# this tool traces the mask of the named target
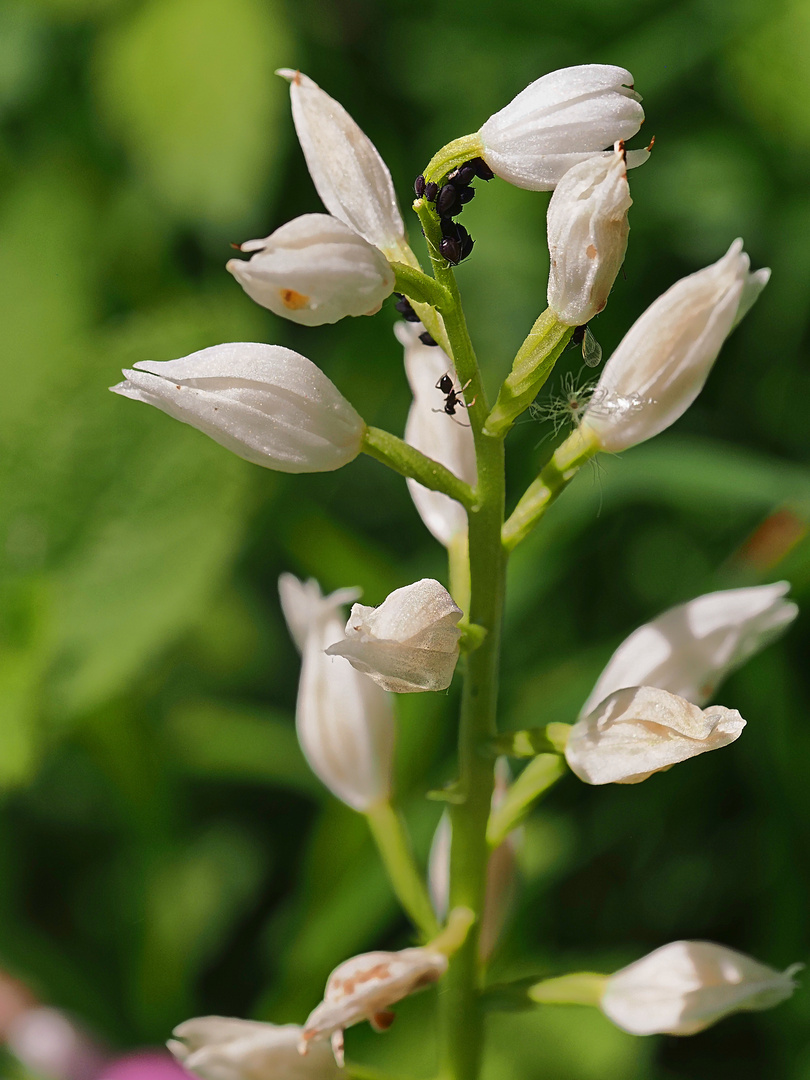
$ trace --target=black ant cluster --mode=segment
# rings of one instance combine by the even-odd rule
[[[408,300],[404,295],[398,293],[394,294],[399,298],[394,306],[396,311],[407,321],[412,323],[416,323],[420,322],[420,318]],[[425,346],[437,346],[437,343],[428,331],[424,331],[418,335],[420,340]]]
[[[439,244],[439,252],[450,265],[457,265],[471,254],[474,242],[465,228],[453,220],[475,196],[475,189],[470,185],[476,177],[485,181],[492,179],[494,174],[485,161],[479,157],[464,163],[449,173],[444,184],[440,186],[432,182],[427,183],[423,175],[418,176],[414,184],[414,189],[417,196],[433,203],[440,220],[442,238]]]

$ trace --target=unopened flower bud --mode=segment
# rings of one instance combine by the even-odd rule
[[[535,190],[552,190],[571,167],[620,140],[628,140],[639,130],[644,118],[640,97],[633,89],[633,77],[624,68],[608,65],[581,65],[553,71],[539,78],[520,93],[506,106],[488,119],[480,130],[481,156],[496,175],[519,187]],[[628,165],[632,167],[647,159],[647,151],[635,151],[628,155]]]
[[[664,946],[615,973],[607,979],[601,1003],[604,1014],[619,1027],[635,1035],[665,1034],[690,1035],[701,1031],[725,1016],[738,1011],[754,1011],[769,1008],[790,997],[796,987],[794,976],[802,965],[796,965],[781,973],[731,949],[705,941],[677,941]]]
[[[631,204],[623,143],[617,143],[612,155],[591,157],[572,167],[560,180],[550,200],[547,216],[550,268],[548,288],[548,305],[556,313],[558,320],[570,326],[583,326],[605,307],[611,289],[625,256],[629,231],[627,213]]]
[[[620,451],[647,440],[674,423],[697,397],[728,334],[752,304],[770,277],[769,269],[749,274],[749,260],[738,238],[720,261],[677,282],[651,305],[629,330],[607,363],[582,419],[581,428],[594,434],[603,450]]]
[[[275,73],[290,81],[292,114],[296,130],[315,188],[330,214],[339,219],[392,260],[409,262],[414,259],[405,239],[405,232],[390,173],[374,145],[342,106],[302,72],[290,69],[280,69]]]
[[[424,579],[395,591],[377,608],[355,604],[345,628],[345,638],[326,648],[327,655],[345,657],[356,670],[366,675],[385,690],[402,693],[446,689],[450,684],[458,660],[460,632],[456,624],[463,614],[444,587],[435,579]]]
[[[231,259],[226,266],[251,298],[276,314],[304,325],[318,325],[335,322],[347,316],[374,314],[393,290],[394,274],[383,254],[337,218],[323,214],[308,214],[289,221],[265,239],[249,241],[241,245],[241,252],[254,253],[248,261]]]
[[[674,607],[633,632],[614,652],[582,709],[584,717],[609,695],[623,688],[645,685],[660,688],[701,706],[710,700],[725,677],[785,631],[798,612],[797,605],[783,598],[790,587],[786,581],[773,584],[713,592]]]
[[[280,346],[255,343],[230,343],[207,348],[176,360],[138,362],[133,370],[124,370],[125,381],[111,388],[114,393],[153,405],[177,419],[199,429],[242,458],[271,469],[292,473],[332,471],[350,462],[359,454],[366,424],[320,369],[307,358]]]
[[[454,376],[452,362],[441,348],[427,347],[418,339],[421,328],[399,323],[395,327],[396,336],[404,348],[405,370],[413,396],[404,434],[405,441],[429,457],[443,465],[473,487],[477,484],[477,471],[472,429],[436,412],[442,400],[436,385],[443,375]],[[407,484],[410,495],[424,524],[436,539],[446,547],[450,546],[454,538],[467,532],[467,513],[462,505],[445,494],[429,489],[409,478]]]
[[[654,687],[642,686],[615,691],[571,728],[565,750],[565,757],[572,771],[584,782],[595,785],[610,783],[636,783],[679,762],[729,744],[737,739],[746,723],[737,711],[715,705],[703,710],[680,697]]]
[[[323,1002],[315,1008],[305,1023],[299,1047],[301,1053],[306,1054],[313,1041],[331,1038],[333,1051],[339,1064],[343,1065],[343,1029],[368,1019],[377,1030],[385,1030],[393,1022],[394,1016],[389,1010],[391,1005],[437,981],[448,968],[447,956],[429,947],[416,947],[394,952],[373,952],[357,956],[339,965],[328,978]]]
[[[324,598],[316,581],[301,582],[290,574],[282,574],[278,582],[283,611],[294,640],[303,655],[296,710],[296,728],[300,744],[312,769],[325,785],[342,801],[359,812],[389,796],[394,743],[394,721],[389,696],[340,656],[328,657],[324,650],[342,637],[341,605],[358,596],[356,590],[341,590]]]
[[[206,1080],[321,1080],[337,1080],[341,1073],[327,1044],[315,1044],[310,1055],[302,1057],[298,1051],[303,1029],[298,1025],[290,1024],[282,1025],[215,1016],[193,1018],[180,1024],[173,1032],[174,1038],[168,1042],[168,1048],[186,1070]]]

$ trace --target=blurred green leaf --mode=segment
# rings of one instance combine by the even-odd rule
[[[130,13],[101,40],[96,58],[97,85],[100,105],[114,133],[120,138],[158,196],[184,219],[243,229],[251,218],[257,200],[272,175],[271,164],[276,158],[277,128],[287,105],[287,86],[272,76],[275,68],[289,63],[291,49],[282,6],[270,0],[149,0]]]
[[[208,831],[181,853],[175,850],[156,863],[146,886],[142,949],[133,987],[134,1004],[146,1029],[160,1037],[165,1015],[187,1016],[192,1009],[193,982],[201,967],[214,953],[254,895],[265,873],[258,850],[246,834],[223,826]]]
[[[793,147],[799,142],[805,149],[810,146],[810,7],[805,0],[794,0],[775,6],[761,22],[756,32],[739,36],[728,53],[728,70],[739,96],[757,121],[776,138],[785,138]]]
[[[266,710],[231,706],[213,702],[187,702],[175,709],[168,718],[167,731],[173,755],[180,764],[195,775],[216,779],[264,782],[299,791],[319,800],[326,795],[326,791],[311,771],[299,747],[292,718]]]

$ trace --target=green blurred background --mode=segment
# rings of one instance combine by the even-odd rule
[[[804,0],[569,0],[565,3],[469,0],[412,5],[355,0],[7,0],[0,10],[0,326],[5,347],[0,418],[0,965],[118,1047],[161,1042],[182,1018],[209,1012],[300,1022],[319,998],[329,969],[353,952],[410,941],[361,821],[318,787],[299,753],[292,726],[298,663],[280,615],[275,582],[280,571],[316,576],[326,589],[361,584],[368,604],[421,576],[444,576],[443,552],[423,528],[400,479],[366,458],[333,475],[286,477],[245,464],[193,430],[105,391],[134,360],[172,358],[226,340],[267,340],[295,348],[319,363],[369,422],[401,432],[409,401],[390,301],[378,316],[315,329],[296,328],[252,304],[223,268],[233,242],[264,235],[295,214],[321,210],[296,142],[278,66],[300,67],[343,103],[380,148],[406,207],[412,180],[438,146],[472,129],[545,70],[583,62],[618,63],[632,70],[657,144],[651,162],[632,174],[631,247],[608,309],[591,325],[607,356],[642,309],[677,278],[715,260],[742,234],[755,266],[771,265],[773,282],[726,348],[700,399],[672,431],[580,477],[512,562],[501,720],[504,728],[572,720],[613,647],[640,622],[703,591],[789,577],[800,606],[810,606],[810,439],[807,428],[810,235],[810,5]],[[779,967],[808,958],[810,621],[803,613],[788,635],[729,681],[719,698],[750,720],[741,742],[634,787],[590,789],[567,778],[532,817],[524,837],[521,897],[492,971],[495,978],[587,968],[608,971],[678,937],[715,939]],[[632,1039],[589,1010],[563,1009],[493,1018],[487,1080],[617,1080],[810,1078],[810,994],[805,990],[771,1013],[735,1017],[692,1039]],[[463,214],[477,247],[458,273],[489,384],[494,388],[545,300],[545,196],[492,182]],[[455,695],[400,697],[399,796],[423,856],[441,809],[422,793],[451,779]],[[430,994],[405,1002],[389,1035],[350,1032],[348,1053],[406,1076],[431,1074]],[[510,483],[516,497],[550,447],[547,427],[527,421],[509,437]],[[580,369],[579,353],[569,350],[559,371]]]

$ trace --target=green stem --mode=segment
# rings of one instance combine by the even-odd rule
[[[517,758],[532,758],[538,754],[550,752],[564,754],[568,734],[572,725],[556,722],[544,726],[523,730],[502,732],[489,742],[484,749],[494,757],[505,755]]]
[[[504,597],[506,556],[501,540],[504,510],[504,440],[484,434],[483,426],[490,411],[452,269],[439,253],[441,234],[438,217],[423,198],[414,203],[426,237],[436,279],[448,292],[451,300],[442,311],[456,373],[463,387],[476,450],[477,473],[476,504],[468,510],[470,591],[469,620],[484,630],[480,646],[466,657],[458,745],[458,800],[450,803],[452,825],[450,906],[471,908],[477,920],[463,945],[451,958],[440,999],[442,1023],[443,1075],[448,1080],[477,1080],[484,1046],[479,999],[478,943],[484,903],[488,854],[486,831],[494,782],[493,761],[478,751],[483,741],[495,735],[501,627]],[[458,159],[445,156],[437,166],[438,155],[431,164],[432,174],[476,155],[472,146],[462,141],[456,146]]]
[[[509,552],[529,534],[548,508],[571,481],[583,464],[600,450],[595,437],[584,425],[575,431],[557,450],[550,461],[541,471],[538,477],[527,489],[503,528],[503,544]]]
[[[468,533],[463,529],[452,537],[448,546],[449,590],[455,602],[464,613],[465,620],[469,619],[470,603],[470,577]]]
[[[565,760],[555,753],[549,754],[543,753],[534,758],[509,789],[503,802],[491,815],[487,830],[487,839],[489,846],[493,850],[502,844],[511,832],[521,824],[539,800],[566,772]]]
[[[589,972],[580,972],[541,981],[529,989],[528,994],[531,1000],[539,1004],[574,1004],[598,1006],[604,992],[608,976],[602,974]]]
[[[422,875],[416,865],[404,822],[388,801],[384,800],[370,807],[366,812],[367,820],[396,896],[426,942],[439,933],[439,925],[432,907]]]
[[[399,262],[392,262],[390,265],[395,274],[395,290],[405,295],[411,300],[427,304],[440,310],[449,298],[445,289],[432,278],[425,274],[420,270]]]
[[[413,478],[429,489],[441,492],[456,500],[469,510],[474,506],[476,499],[472,488],[444,466],[423,454],[396,436],[384,430],[369,426],[364,433],[361,450],[405,477]]]
[[[506,557],[501,541],[504,500],[504,456],[502,440],[481,435],[477,441],[479,507],[469,515],[469,535],[471,592],[470,621],[487,630],[480,647],[468,655],[463,687],[458,750],[459,766],[459,788],[465,801],[450,806],[452,826],[450,905],[470,907],[479,919],[463,946],[451,959],[442,997],[444,1028],[444,1067],[447,1077],[456,1080],[476,1080],[479,1074],[483,1045],[483,1029],[479,1007],[478,939],[484,904],[488,855],[486,832],[493,788],[493,762],[478,751],[483,741],[495,735],[501,624],[504,598]]]
[[[573,335],[574,328],[558,321],[557,316],[551,309],[547,309],[536,321],[516,356],[510,372],[501,387],[494,407],[486,422],[487,434],[505,436],[513,425],[517,417],[529,407],[550,375],[556,362]]]
[[[433,157],[424,171],[425,180],[438,182],[452,170],[470,160],[480,156],[484,149],[483,142],[479,133],[461,137],[442,147]]]

